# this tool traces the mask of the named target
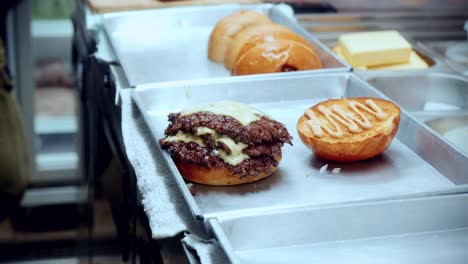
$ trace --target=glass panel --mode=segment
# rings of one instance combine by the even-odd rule
[[[31,34],[34,82],[35,127],[36,139],[36,160],[38,173],[31,179],[35,183],[47,184],[50,180],[65,182],[71,181],[70,176],[76,177],[77,173],[68,173],[77,169],[78,164],[60,159],[44,164],[40,164],[45,160],[43,155],[60,154],[77,156],[76,151],[77,147],[76,136],[76,103],[74,85],[71,70],[71,42],[73,31],[70,17],[74,4],[71,0],[34,0],[32,4]],[[52,170],[58,167],[70,171],[59,177],[47,178],[47,171]]]

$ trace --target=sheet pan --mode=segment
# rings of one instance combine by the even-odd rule
[[[287,208],[315,207],[324,205],[396,198],[405,196],[426,195],[442,192],[447,193],[459,191],[467,186],[468,180],[466,173],[468,159],[442,139],[433,134],[403,111],[399,130],[395,139],[387,151],[372,160],[346,164],[329,162],[318,159],[300,142],[296,130],[296,122],[305,109],[320,101],[332,98],[364,96],[379,97],[384,96],[369,85],[352,74],[344,73],[307,76],[296,76],[250,80],[239,80],[232,82],[192,82],[181,85],[141,85],[134,90],[133,96],[154,136],[154,140],[159,140],[168,124],[167,115],[187,107],[215,101],[228,99],[248,103],[271,115],[279,121],[284,123],[293,137],[293,146],[286,145],[283,149],[283,159],[277,172],[273,175],[258,182],[238,186],[218,187],[195,184],[189,189],[177,169],[168,153],[164,151],[163,155],[195,217],[202,219],[224,215],[233,215],[249,212],[269,211]],[[327,163],[329,170],[323,174],[319,173],[320,168]],[[338,175],[329,172],[334,168],[342,168]]]
[[[316,263],[333,264],[350,263],[369,264],[373,263],[390,264],[464,263],[468,260],[468,206],[468,194],[453,195],[419,198],[321,208],[298,211],[285,210],[280,212],[244,216],[224,217],[208,220],[211,229],[232,263],[250,264],[275,263]]]
[[[429,129],[442,136],[449,134],[448,139],[462,152],[468,157],[468,151],[462,149],[462,145],[466,146],[464,138],[468,138],[468,134],[454,137],[452,130],[465,128],[468,127],[468,78],[459,75],[442,73],[429,73],[423,74],[414,73],[394,74],[382,74],[371,77],[367,76],[366,80],[372,84],[384,94],[402,106],[409,114],[429,127]]]
[[[335,71],[347,71],[351,68],[309,33],[300,27],[294,17],[292,9],[288,6],[283,4],[277,5],[270,4],[242,5],[232,4],[200,7],[183,7],[159,10],[117,13],[104,15],[104,26],[119,60],[122,65],[131,85],[161,82],[173,82],[185,80],[194,80],[220,78],[255,78],[262,75],[254,75],[237,77],[231,77],[229,71],[225,69],[224,65],[209,61],[207,57],[207,51],[209,35],[216,24],[222,17],[237,11],[244,9],[254,10],[267,15],[275,22],[283,25],[293,30],[307,39],[320,57],[326,69],[274,74],[275,75],[296,75]]]

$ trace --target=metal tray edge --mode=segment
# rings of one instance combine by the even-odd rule
[[[272,208],[268,207],[263,208],[234,210],[229,212],[221,213],[203,213],[188,189],[184,180],[177,169],[169,154],[161,149],[158,143],[158,150],[161,151],[166,163],[170,168],[182,193],[190,208],[195,219],[202,221],[217,217],[239,215],[249,214],[253,211],[262,212],[269,212],[277,210],[283,210],[286,208],[294,208],[298,210],[301,208],[314,208],[335,205],[334,203],[315,206],[311,206],[306,204],[298,204],[292,207],[285,206]],[[455,187],[455,186],[449,190],[443,190],[413,194],[398,195],[382,198],[368,199],[361,201],[344,202],[339,205],[367,202],[374,202],[407,198],[431,196],[468,192],[468,186]],[[139,98],[138,91],[143,91],[149,89],[156,89],[172,87],[180,87],[175,83],[168,83],[167,85],[149,84],[137,86],[132,92],[132,96],[139,108],[148,126],[150,120],[147,116],[142,103]],[[353,73],[339,72],[341,73],[323,73],[322,76],[333,75],[337,75],[344,76],[348,81],[353,80],[358,82],[374,93],[378,97],[394,102],[383,93],[374,87],[364,79]],[[412,117],[407,111],[400,107],[402,115],[418,125],[422,126],[426,132],[431,133],[432,137],[438,135],[432,135],[433,133],[428,131],[428,127]],[[221,80],[206,80],[198,82],[185,82],[189,85],[200,86],[221,83],[225,82],[225,79]],[[229,79],[229,83],[240,83],[252,81],[259,82],[266,79],[238,79],[237,80]],[[420,157],[428,164],[440,172],[439,168],[435,167],[414,150],[412,150],[416,155]],[[450,151],[458,153],[454,147],[449,144],[442,138],[442,142],[450,148]],[[150,128],[153,138],[156,138],[156,132],[150,125]],[[290,76],[290,79],[300,78],[304,78],[307,76]],[[275,78],[269,78],[265,80],[272,80],[282,78],[280,75]],[[400,140],[403,144],[408,145],[408,143]],[[322,75],[316,75],[317,77]]]
[[[249,4],[235,3],[215,3],[208,5],[179,6],[174,6],[165,8],[155,9],[138,10],[120,11],[109,13],[105,13],[101,15],[105,19],[109,18],[113,18],[122,16],[135,15],[135,13],[143,13],[141,12],[150,13],[162,13],[177,14],[181,12],[194,11],[199,11],[209,9],[214,9],[214,10],[222,8],[227,8],[244,6],[247,8],[253,8],[257,7],[264,8],[270,8],[274,5],[271,3],[253,3]]]
[[[229,261],[233,264],[240,264],[240,263],[237,258],[234,254],[234,250],[231,245],[223,230],[222,229],[218,219],[216,218],[211,218],[207,220],[207,225],[215,239],[217,240],[219,245],[220,245],[221,249],[225,254]]]
[[[187,202],[191,212],[196,220],[201,220],[203,217],[200,209],[193,198],[193,197],[188,188],[184,188],[181,186],[186,186],[186,184],[175,165],[170,156],[166,151],[163,151],[159,143],[157,141],[156,144],[158,146],[158,150],[164,158],[166,164],[169,168],[175,179],[180,191],[184,197],[186,202]],[[145,121],[147,127],[150,129],[153,139],[157,138],[155,129],[150,125],[149,118],[146,113],[140,98],[138,94],[135,90],[131,90],[131,95]]]
[[[190,80],[181,80],[154,82],[151,83],[165,85],[171,83],[183,84],[189,82],[195,82],[207,80],[211,80],[244,79],[264,78],[269,75],[277,75],[278,77],[282,77],[294,75],[315,74],[338,72],[350,72],[352,69],[351,65],[339,57],[334,53],[322,42],[316,37],[305,29],[298,23],[296,18],[291,16],[286,13],[285,9],[293,9],[289,5],[281,3],[279,4],[264,3],[260,4],[252,4],[248,5],[234,4],[229,4],[206,6],[177,7],[157,10],[149,10],[137,11],[142,12],[170,13],[175,15],[189,11],[193,12],[211,9],[215,10],[217,9],[236,8],[241,6],[247,9],[263,8],[266,9],[271,18],[272,14],[280,17],[287,27],[306,37],[310,42],[319,47],[328,55],[340,63],[339,67],[314,70],[299,71],[290,73],[259,74],[243,76],[236,76],[218,77]],[[110,46],[116,56],[118,61],[121,61],[122,56],[118,48],[115,47],[113,43],[113,38],[109,32],[112,26],[108,20],[124,16],[135,15],[135,11],[126,11],[114,13],[104,14],[103,17],[104,32],[107,39],[109,40]],[[141,82],[132,82],[131,78],[127,78],[131,86],[143,85],[147,83]],[[129,72],[125,63],[121,63],[124,72]]]
[[[467,160],[468,160],[468,155],[459,149],[459,147],[454,144],[438,133],[427,124],[424,122],[414,118],[412,114],[406,110],[396,102],[392,99],[376,88],[369,82],[370,79],[377,78],[383,75],[386,77],[393,77],[416,76],[424,76],[431,75],[449,78],[457,79],[468,83],[468,77],[452,72],[402,72],[381,72],[380,74],[376,74],[356,73],[356,76],[368,84],[379,94],[385,99],[393,102],[399,106],[402,112],[405,112],[407,116],[415,122],[422,126],[427,132],[439,139],[446,145],[450,148],[452,152],[459,154]]]
[[[236,264],[240,263],[230,242],[221,226],[223,221],[227,221],[249,217],[269,215],[273,216],[279,214],[286,214],[292,212],[299,212],[296,210],[285,209],[287,210],[282,210],[272,211],[265,214],[242,215],[235,217],[230,216],[224,217],[211,218],[207,223],[208,227],[226,255],[231,262]],[[376,205],[395,204],[403,204],[408,203],[430,201],[435,199],[440,200],[460,199],[467,196],[468,192],[464,192],[460,193],[454,193],[449,195],[433,196],[412,197],[392,200],[375,201],[347,204],[334,205],[326,207],[316,208],[304,208],[303,212],[320,210],[325,209],[338,210],[342,208],[358,206],[363,207],[368,207]]]

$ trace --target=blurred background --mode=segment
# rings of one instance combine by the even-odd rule
[[[0,220],[0,262],[19,262],[37,261],[33,263],[88,263],[92,253],[95,263],[119,263],[121,258],[109,204],[102,198],[99,190],[93,194],[92,202],[88,203],[89,197],[79,162],[79,153],[80,139],[79,135],[76,84],[72,71],[72,48],[73,26],[70,17],[75,7],[75,2],[71,0],[32,0],[28,1],[5,1],[3,8],[12,7],[4,21],[8,31],[2,38],[7,46],[6,56],[19,58],[9,63],[10,73],[19,88],[15,92],[20,104],[27,135],[32,141],[29,148],[32,171],[19,207],[10,212],[6,218]],[[31,65],[21,60],[26,57],[31,57]]]

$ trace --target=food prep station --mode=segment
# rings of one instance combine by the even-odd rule
[[[466,45],[466,33],[452,29],[468,18],[468,13],[454,12],[434,16],[402,13],[392,18],[371,13],[331,14],[295,14],[289,5],[262,4],[244,5],[227,5],[120,12],[101,15],[98,21],[101,29],[96,37],[86,30],[91,24],[80,25],[84,17],[93,17],[83,4],[79,6],[74,18],[76,59],[98,52],[84,60],[84,105],[89,111],[82,124],[87,126],[104,119],[105,127],[98,140],[85,135],[86,151],[94,152],[93,157],[100,158],[98,145],[106,138],[121,162],[127,167],[123,195],[129,209],[123,206],[122,222],[131,223],[126,227],[121,225],[122,239],[130,239],[140,231],[135,230],[138,199],[135,175],[122,147],[122,136],[119,132],[119,89],[131,89],[132,98],[152,133],[152,137],[164,159],[195,220],[216,240],[229,261],[235,263],[342,263],[344,259],[351,263],[402,263],[465,263],[468,259],[468,211],[465,205],[468,200],[467,152],[465,142],[468,137],[468,77],[462,60],[455,61],[443,51],[453,46]],[[185,182],[168,153],[162,150],[157,143],[167,126],[167,114],[187,107],[227,99],[248,103],[268,113],[286,126],[293,137],[293,146],[283,147],[283,159],[277,172],[267,179],[237,186],[215,187]],[[365,96],[388,99],[399,105],[402,111],[399,130],[389,149],[372,160],[344,164],[317,159],[300,141],[296,131],[297,120],[306,108],[329,98],[343,98]],[[290,73],[267,74],[232,77],[224,67],[208,61],[206,57],[207,41],[210,31],[221,17],[241,9],[252,9],[267,15],[274,21],[288,27],[308,40],[317,52],[324,65],[324,69]],[[390,28],[398,29],[409,39],[414,49],[430,67],[423,70],[355,70],[331,50],[343,32]],[[92,160],[85,166],[93,176],[97,162]],[[433,22],[425,33],[416,27]],[[100,72],[105,78],[96,84]],[[334,167],[341,170],[337,174],[330,172]],[[98,98],[107,98],[107,103],[100,103]],[[93,42],[97,37],[102,41],[97,44]],[[320,170],[327,164],[329,171]]]

